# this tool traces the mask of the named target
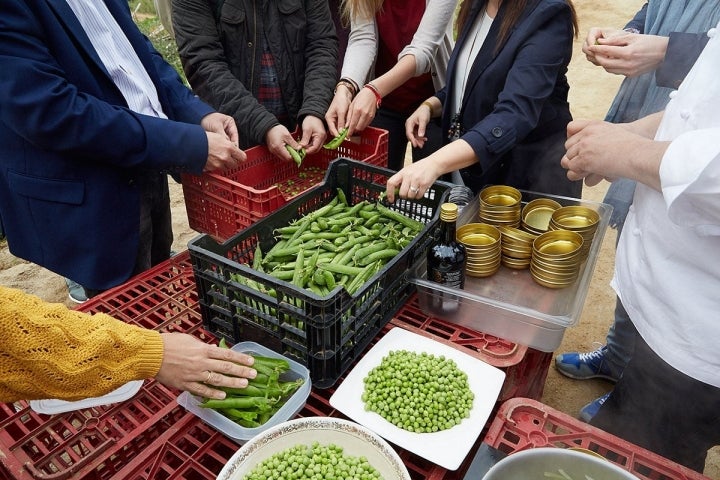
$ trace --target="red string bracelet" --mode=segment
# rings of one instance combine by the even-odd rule
[[[378,89],[371,83],[366,83],[363,88],[367,88],[371,91],[372,91],[375,96],[376,100],[376,108],[380,108],[382,101],[382,97]]]

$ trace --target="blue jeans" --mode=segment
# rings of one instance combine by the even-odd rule
[[[616,297],[616,302],[614,320],[608,331],[606,338],[606,343],[605,360],[610,363],[613,371],[621,374],[631,359],[634,353],[638,333],[623,306],[619,298]]]
[[[614,321],[609,330],[606,337],[606,347],[605,358],[612,365],[614,372],[622,372],[634,354],[636,338],[638,334],[619,298],[616,298]],[[613,206],[613,210],[610,222],[610,226],[617,229],[617,236],[618,242],[622,232],[624,223],[634,196],[635,182],[627,179],[619,179],[612,183],[603,201]]]

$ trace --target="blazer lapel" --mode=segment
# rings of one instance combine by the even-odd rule
[[[466,84],[466,94],[463,97],[463,104],[460,110],[464,110],[466,101],[472,96],[467,93],[473,89],[483,73],[493,60],[498,52],[496,52],[497,39],[500,27],[505,10],[505,2],[503,2],[500,7],[496,17],[494,18],[486,39],[477,55],[470,70]],[[477,11],[473,17],[473,23],[477,19],[477,15],[485,15],[484,11]]]
[[[502,49],[514,32],[539,4],[539,0],[530,0],[527,5],[523,13],[518,19],[516,23],[511,29],[503,45],[497,48],[497,41],[500,27],[506,11],[505,2],[501,3],[500,7],[491,27],[486,40],[482,46],[471,68],[466,85],[466,92],[473,89],[485,70],[492,62]],[[472,95],[464,95],[462,108],[464,109],[466,99],[470,98]],[[476,19],[478,14],[485,14],[481,11],[476,11],[472,18]],[[466,28],[465,36],[467,36],[469,28]]]
[[[76,39],[79,46],[98,67],[110,78],[109,74],[86,33],[73,11],[68,4],[66,0],[46,0],[49,5],[55,12],[60,22],[66,29],[68,33]]]

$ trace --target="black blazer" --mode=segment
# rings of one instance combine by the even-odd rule
[[[571,56],[574,36],[570,6],[563,0],[532,0],[500,49],[496,43],[500,24],[505,13],[505,3],[501,6],[487,37],[471,68],[465,89],[461,111],[462,138],[472,146],[478,159],[476,164],[462,170],[463,180],[476,192],[487,184],[504,184],[544,193],[577,197],[581,194],[582,182],[570,182],[560,164],[564,149],[567,123],[572,119],[567,99],[569,87],[566,75]],[[474,20],[482,11],[480,3],[476,0],[467,23],[460,35],[448,65],[448,80],[445,88],[436,94],[443,103],[452,96],[458,51],[467,40]],[[455,113],[444,107],[442,118],[443,131],[448,132],[452,117]]]

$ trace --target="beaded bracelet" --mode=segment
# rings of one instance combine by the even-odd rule
[[[337,93],[337,88],[342,85],[346,87],[349,91],[351,95],[351,97],[354,97],[357,92],[357,88],[356,87],[353,83],[348,80],[342,79],[340,79],[336,85],[334,93]]]
[[[382,97],[378,89],[371,83],[366,83],[363,88],[367,88],[371,91],[372,91],[375,96],[376,100],[376,108],[380,108],[382,101]]]

